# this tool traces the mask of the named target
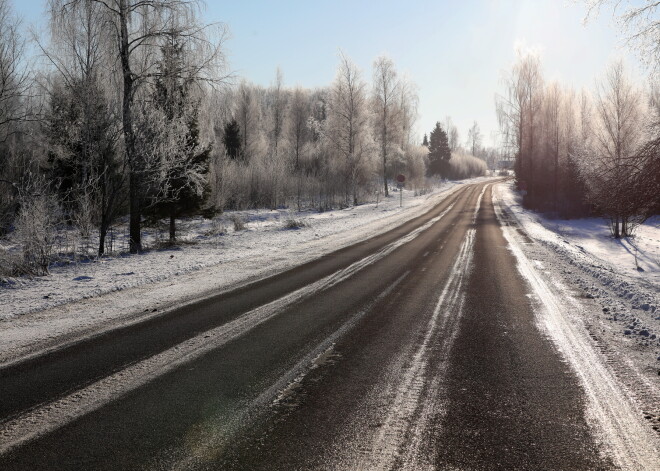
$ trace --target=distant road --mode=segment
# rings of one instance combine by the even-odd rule
[[[585,419],[585,397],[575,376],[548,339],[538,331],[526,287],[493,213],[490,184],[471,184],[452,194],[428,213],[393,230],[271,278],[128,328],[117,330],[0,371],[0,470],[208,469],[289,470],[453,469],[556,470],[612,469],[613,465],[602,457]]]

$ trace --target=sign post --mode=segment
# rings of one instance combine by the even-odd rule
[[[402,207],[402,192],[404,185],[405,180],[405,176],[401,174],[400,174],[396,177],[397,183],[397,185],[399,189],[400,195],[400,207]]]

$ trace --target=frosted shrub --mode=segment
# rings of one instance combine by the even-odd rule
[[[450,178],[457,179],[462,179],[485,175],[487,171],[486,163],[482,160],[462,150],[452,152],[452,157],[449,162],[449,168]]]
[[[52,195],[42,193],[28,196],[22,198],[20,209],[16,219],[14,237],[22,247],[23,257],[22,270],[25,274],[39,276],[47,275],[55,247],[57,223],[59,219],[60,210],[56,201]]]
[[[233,223],[234,229],[234,231],[241,231],[246,229],[246,223],[245,219],[241,216],[237,214],[233,214],[229,216],[229,220]]]
[[[308,224],[303,220],[301,219],[289,218],[285,220],[284,225],[283,225],[285,229],[299,229],[307,226]]]
[[[214,236],[223,235],[227,233],[227,229],[223,222],[219,219],[214,218],[211,222],[210,228],[205,232],[205,235],[210,236]]]
[[[22,264],[19,256],[1,247],[0,248],[0,277],[8,277],[15,276],[21,274],[20,268]]]

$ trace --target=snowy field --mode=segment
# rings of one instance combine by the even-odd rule
[[[520,272],[529,282],[533,301],[537,304],[539,328],[545,331],[575,370],[587,391],[591,421],[597,422],[606,421],[629,408],[648,425],[639,434],[651,433],[660,438],[660,270],[658,264],[660,233],[657,219],[639,227],[633,240],[618,241],[610,237],[606,223],[599,219],[565,220],[550,220],[536,213],[523,210],[512,182],[494,185],[493,201],[512,251],[518,259]],[[599,423],[607,442],[626,443],[614,436],[622,430],[613,423]],[[614,449],[614,455],[628,456],[630,450],[619,453]],[[609,377],[618,378],[609,382]]]
[[[89,262],[55,266],[49,276],[30,279],[25,278],[4,280],[0,285],[0,362],[6,362],[104,330],[144,319],[180,305],[263,278],[378,234],[422,214],[463,185],[466,181],[446,182],[429,194],[414,197],[411,191],[404,190],[403,207],[399,208],[399,193],[394,191],[389,198],[379,202],[324,213],[257,210],[226,213],[216,220],[191,219],[179,225],[181,244],[175,248],[149,251],[139,255],[125,254]],[[245,230],[235,231],[231,219],[235,215],[246,221]],[[304,224],[295,230],[288,227],[291,219]],[[486,181],[497,177],[482,177],[468,182]],[[157,234],[149,234],[151,242]]]

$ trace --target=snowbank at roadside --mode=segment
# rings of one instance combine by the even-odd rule
[[[351,208],[320,213],[308,212],[254,210],[226,213],[218,220],[191,219],[181,223],[181,238],[186,242],[172,249],[154,250],[138,255],[126,254],[91,262],[52,267],[50,276],[32,279],[12,279],[0,285],[0,363],[17,358],[32,351],[58,345],[68,338],[75,338],[158,314],[172,307],[239,286],[290,268],[373,236],[420,215],[465,184],[493,180],[497,177],[483,177],[476,179],[444,183],[428,195],[414,196],[411,191],[403,190],[403,207],[399,207],[399,194],[395,192],[388,199]],[[235,231],[230,218],[233,214],[246,220],[246,229]],[[305,224],[296,229],[287,228],[291,219]]]
[[[500,186],[504,191],[499,192],[500,199],[520,222],[531,237],[541,240],[565,245],[567,249],[581,252],[589,255],[603,265],[620,274],[660,288],[660,217],[655,217],[637,228],[633,237],[615,240],[611,235],[606,221],[601,218],[589,218],[570,220],[553,220],[522,208],[520,195],[513,189],[513,181]]]
[[[565,220],[552,220],[522,208],[519,194],[514,190],[512,181],[495,186],[494,200],[510,218],[514,218],[528,236],[538,241],[587,276],[577,277],[572,281],[591,298],[609,299],[609,304],[603,307],[613,321],[621,324],[624,335],[641,336],[641,340],[659,342],[660,334],[660,231],[657,218],[639,227],[634,238],[622,240],[612,238],[605,222],[597,219]]]

